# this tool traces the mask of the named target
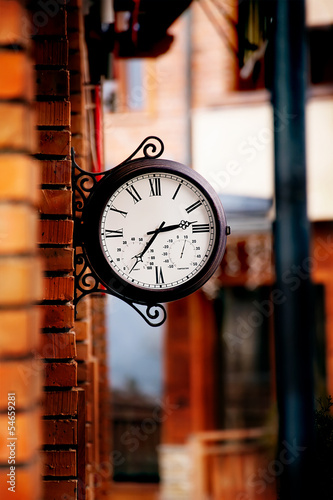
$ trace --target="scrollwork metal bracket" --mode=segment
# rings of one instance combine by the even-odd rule
[[[145,302],[134,301],[124,296],[117,290],[103,284],[94,270],[89,265],[89,259],[82,244],[81,233],[81,218],[89,199],[99,182],[107,176],[112,175],[110,171],[95,173],[88,172],[84,170],[76,163],[74,150],[73,147],[71,151],[72,161],[73,212],[74,222],[75,274],[75,285],[74,306],[84,297],[95,292],[106,293],[122,300],[132,307],[145,320],[148,325],[156,327],[161,325],[165,322],[167,314],[163,304],[149,304]],[[158,137],[150,136],[145,139],[131,155],[117,166],[126,165],[133,160],[141,149],[143,152],[143,158],[158,158],[164,152],[164,146],[162,141]]]

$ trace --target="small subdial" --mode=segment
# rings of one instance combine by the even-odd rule
[[[117,262],[122,271],[126,273],[126,274],[135,273],[136,270],[143,269],[150,269],[154,265],[155,255],[154,249],[150,248],[144,256],[143,254],[142,260],[138,260],[136,265],[134,265],[136,261],[135,256],[139,255],[142,251],[144,247],[144,243],[141,238],[139,239],[132,239],[128,241],[126,245],[123,246],[120,257],[120,261]]]
[[[170,247],[169,254],[170,260],[174,266],[178,269],[189,269],[196,265],[196,250],[194,246],[189,239],[184,238],[180,238],[173,242]]]

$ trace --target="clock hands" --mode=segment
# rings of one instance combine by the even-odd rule
[[[179,224],[170,225],[165,227],[165,221],[162,222],[158,229],[147,232],[147,235],[152,235],[152,236],[144,248],[141,252],[132,257],[132,259],[136,259],[134,264],[128,273],[131,273],[138,263],[143,261],[142,258],[154,241],[159,233],[164,232],[171,231],[180,228],[184,230],[197,221],[189,221],[181,220]],[[184,251],[185,243],[182,251],[181,258]]]
[[[180,228],[184,230],[192,224],[193,224],[198,221],[194,221],[188,222],[190,221],[181,220],[179,224],[177,224],[166,226],[159,230],[159,229],[156,231],[161,232],[165,232]],[[155,234],[156,230],[153,231],[151,231],[147,232],[147,235]]]
[[[133,257],[132,256],[132,260],[134,257],[136,260],[129,273],[131,273],[138,263],[138,262],[142,262],[142,258],[144,254],[145,254],[152,244],[156,238],[159,233],[162,232],[162,229],[165,224],[165,221],[163,221],[157,230],[150,232],[146,234],[153,234],[153,235],[149,240],[143,250],[143,251]]]

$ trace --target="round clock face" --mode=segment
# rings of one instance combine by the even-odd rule
[[[218,197],[209,184],[197,173],[188,167],[172,161],[143,159],[133,161],[109,171],[102,180],[97,183],[97,187],[87,205],[82,217],[82,241],[90,266],[95,272],[104,286],[129,299],[144,303],[165,302],[176,300],[189,294],[196,290],[208,280],[217,268],[222,259],[226,243],[226,222],[223,208]]]
[[[194,184],[175,174],[159,172],[161,173],[147,173],[133,177],[130,181],[123,184],[115,191],[108,201],[103,212],[100,225],[100,236],[103,252],[113,270],[123,279],[132,284],[148,289],[168,289],[176,287],[189,280],[199,273],[210,258],[216,237],[216,226],[211,206],[206,198]]]

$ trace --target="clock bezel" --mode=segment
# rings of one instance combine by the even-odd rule
[[[98,181],[83,210],[81,221],[81,235],[82,245],[90,267],[94,271],[102,285],[127,299],[142,303],[170,302],[184,297],[199,289],[214,273],[218,267],[224,254],[227,237],[227,226],[225,214],[220,200],[216,193],[207,181],[193,169],[175,161],[149,158],[141,158],[116,167],[107,172],[102,179]],[[211,208],[215,224],[216,235],[211,254],[206,262],[198,273],[187,281],[171,288],[157,289],[148,289],[134,283],[130,283],[122,278],[114,271],[104,253],[102,247],[100,228],[102,216],[105,208],[112,195],[125,183],[140,175],[151,173],[163,173],[176,175],[193,184],[206,198]]]

